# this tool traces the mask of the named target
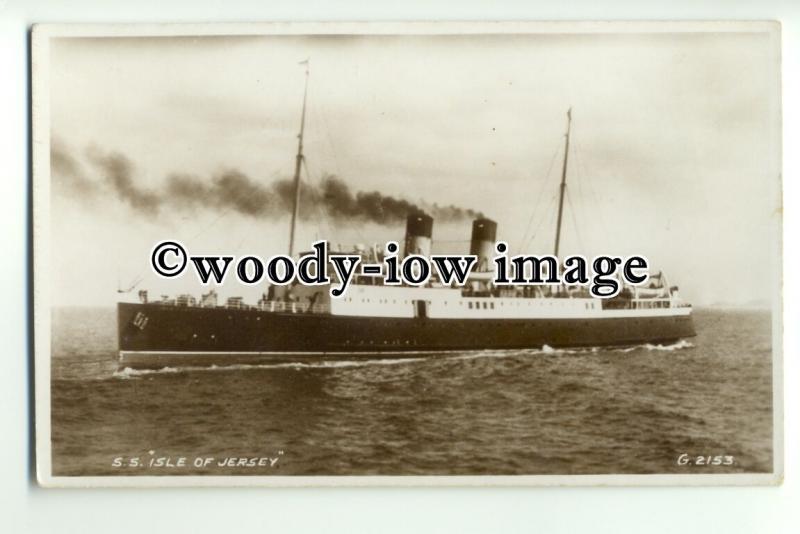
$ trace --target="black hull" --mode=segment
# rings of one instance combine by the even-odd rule
[[[695,335],[691,315],[580,319],[508,319],[486,320],[464,319],[408,319],[340,316],[306,313],[281,313],[244,309],[185,307],[151,304],[118,303],[120,367],[159,368],[169,365],[223,365],[272,361],[298,361],[354,355],[358,357],[413,357],[423,353],[439,353],[453,351],[520,349],[549,347],[622,346],[646,343],[669,343]]]

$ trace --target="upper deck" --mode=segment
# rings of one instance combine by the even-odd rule
[[[634,316],[684,315],[691,313],[691,307],[674,297],[667,298],[600,299],[591,297],[549,296],[497,296],[490,293],[471,295],[459,289],[444,287],[416,288],[389,286],[354,285],[343,298],[330,300],[330,313],[337,315],[409,318],[418,317],[449,319],[523,319],[546,318],[588,318]]]
[[[326,289],[320,287],[308,295],[288,295],[283,298],[263,298],[256,304],[247,304],[239,297],[232,297],[221,307],[279,313],[308,313],[344,316],[447,319],[525,319],[636,317],[691,314],[691,307],[675,295],[661,298],[626,298],[600,299],[587,296],[585,292],[567,291],[547,295],[540,291],[512,294],[505,292],[474,292],[460,288],[452,288],[444,286],[418,287],[355,284],[342,298],[331,299]],[[209,299],[207,295],[199,301],[188,295],[182,295],[175,300],[162,300],[163,305],[191,307],[217,307],[216,297]]]

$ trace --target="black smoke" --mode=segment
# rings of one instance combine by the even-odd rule
[[[280,209],[276,196],[275,187],[268,187],[258,183],[239,171],[229,170],[208,180],[203,180],[193,175],[175,174],[168,176],[164,195],[169,204],[180,209],[207,209],[228,211],[229,210],[257,218],[278,215],[285,210]]]
[[[221,212],[234,212],[254,218],[277,218],[290,213],[293,207],[294,187],[292,179],[281,179],[265,185],[238,170],[231,169],[208,178],[190,174],[175,173],[167,176],[165,184],[159,191],[136,186],[135,167],[129,158],[118,152],[104,152],[94,147],[87,152],[87,159],[101,179],[100,183],[87,179],[80,170],[77,161],[59,144],[53,143],[51,147],[52,176],[77,195],[84,191],[104,191],[113,195],[136,211],[149,216],[157,215],[163,209],[186,211],[207,210]],[[454,221],[481,217],[480,212],[452,205],[418,204],[375,191],[352,191],[346,182],[335,176],[328,175],[313,185],[301,181],[300,217],[306,219],[318,216],[321,212],[335,220],[353,220],[388,225],[403,221],[408,214],[423,211],[430,213],[437,220]]]
[[[128,204],[136,210],[151,215],[157,213],[164,198],[156,192],[140,188],[135,183],[133,177],[133,165],[126,156],[116,152],[105,153],[96,148],[91,148],[87,153],[89,159],[101,173],[106,183],[117,195],[121,201]]]
[[[84,173],[83,169],[76,159],[62,146],[58,140],[53,140],[51,144],[50,158],[51,174],[51,182],[54,187],[67,192],[72,193],[86,199],[91,197],[98,191],[98,185],[93,181],[87,178]]]

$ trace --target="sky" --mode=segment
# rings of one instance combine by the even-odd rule
[[[51,40],[49,74],[50,91],[52,299],[55,305],[112,305],[118,297],[116,290],[133,284],[157,294],[201,293],[191,276],[163,282],[150,273],[149,252],[158,240],[179,239],[195,254],[285,254],[288,244],[289,215],[279,186],[293,174],[305,77],[304,59],[310,59],[304,181],[312,196],[333,175],[353,193],[375,191],[432,211],[433,205],[462,207],[461,216],[440,216],[434,225],[434,251],[467,253],[472,217],[478,212],[498,222],[498,235],[517,253],[552,253],[557,192],[563,158],[567,108],[573,109],[561,254],[645,255],[690,302],[700,305],[764,303],[779,271],[775,260],[781,217],[779,55],[769,34],[755,33],[673,33],[277,36],[60,38]],[[403,240],[403,221],[339,216],[323,205],[307,209],[296,239],[302,246],[322,237],[343,245]],[[234,282],[219,290],[222,296],[242,295],[254,301],[264,287],[246,288]],[[223,184],[242,185],[233,198]]]

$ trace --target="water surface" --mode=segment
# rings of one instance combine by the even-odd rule
[[[667,347],[647,345],[628,349],[538,350],[475,353],[406,360],[375,360],[134,371],[117,369],[115,311],[111,309],[64,308],[53,311],[52,402],[53,475],[224,475],[416,475],[693,473],[772,472],[772,395],[770,312],[703,310],[694,312],[698,337]],[[733,455],[735,464],[727,466],[677,465],[679,455]],[[221,467],[216,463],[231,459],[267,459],[267,465]],[[149,467],[151,459],[168,458],[171,465],[185,457],[186,467]],[[212,457],[212,463],[195,469],[193,461]],[[115,460],[126,465],[135,457],[141,465],[114,467]]]

